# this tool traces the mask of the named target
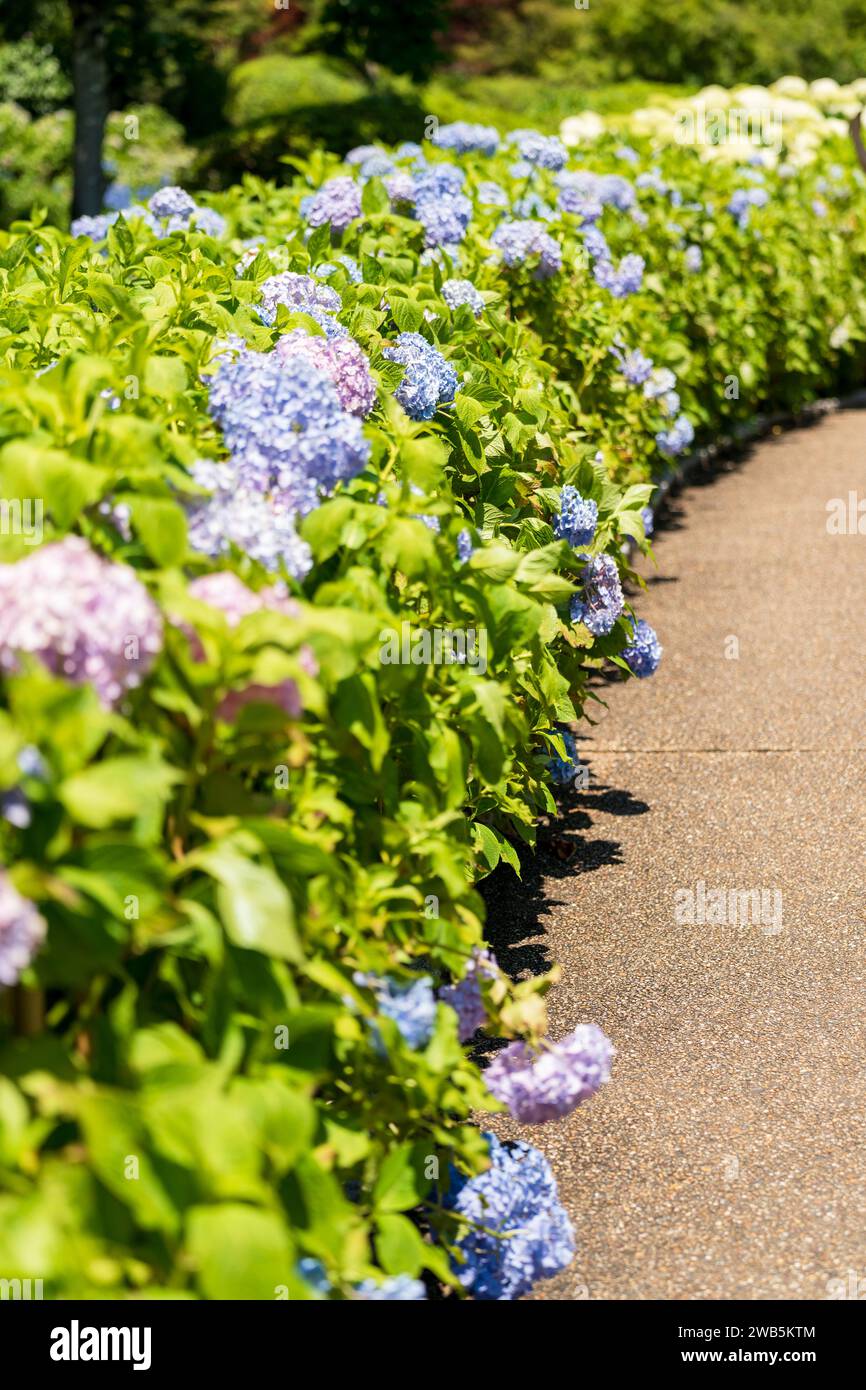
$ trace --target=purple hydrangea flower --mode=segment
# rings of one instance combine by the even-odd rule
[[[752,208],[761,208],[767,205],[769,201],[769,193],[764,187],[753,187],[752,188],[736,190],[727,204],[727,210],[735,219],[740,229],[745,229],[748,225]]]
[[[621,654],[634,675],[640,678],[650,677],[659,665],[663,651],[654,629],[642,619],[633,624],[632,638]]]
[[[675,457],[681,454],[687,449],[694,439],[694,429],[687,416],[680,414],[669,429],[659,431],[655,437],[658,447],[662,453],[669,457]]]
[[[474,549],[471,534],[468,528],[463,528],[459,533],[457,537],[457,551],[458,559],[461,564],[466,563],[473,553]]]
[[[308,224],[314,228],[328,223],[334,232],[340,234],[347,229],[351,222],[361,215],[361,189],[351,176],[338,176],[327,181],[319,189],[313,197],[305,214]]]
[[[291,617],[298,615],[298,605],[287,593],[283,584],[275,585],[256,592],[250,589],[231,571],[223,571],[197,577],[189,585],[188,595],[222,612],[230,627],[234,628],[246,616],[264,610],[275,611]],[[287,678],[277,684],[266,685],[255,683],[230,691],[221,701],[216,713],[223,719],[233,721],[241,709],[252,702],[265,702],[275,705],[292,718],[299,718],[303,711],[297,681]],[[309,675],[317,675],[318,667],[310,647],[303,647],[298,658]],[[194,659],[204,659],[204,649],[196,633],[191,629],[186,629],[191,641]]]
[[[500,138],[498,130],[494,127],[463,121],[457,121],[437,127],[430,140],[437,148],[450,149],[459,154],[477,151],[489,156],[493,155],[498,150]]]
[[[461,1215],[471,1227],[457,1244],[458,1255],[451,1260],[460,1281],[477,1300],[513,1300],[530,1291],[538,1280],[552,1276],[567,1266],[574,1256],[574,1236],[571,1223],[559,1200],[557,1185],[547,1160],[536,1149],[518,1140],[505,1146],[495,1136],[487,1134],[491,1164],[485,1172],[471,1178],[452,1170],[450,1187],[443,1200],[444,1207]]]
[[[430,976],[422,976],[410,981],[399,981],[387,976],[380,976],[370,973],[355,972],[353,979],[356,985],[373,993],[379,1013],[395,1023],[400,1034],[409,1047],[415,1050],[425,1047],[432,1035],[436,1016],[436,1001]],[[371,1032],[378,1051],[385,1051],[376,1023],[371,1023]]]
[[[471,281],[464,279],[452,279],[444,280],[442,287],[442,297],[451,309],[455,310],[462,305],[468,306],[476,318],[480,317],[484,307],[484,301],[481,295]]]
[[[289,309],[307,314],[322,327],[329,338],[346,336],[348,330],[333,317],[342,307],[341,298],[337,291],[326,285],[319,284],[311,276],[290,272],[284,272],[268,278],[261,284],[262,303],[257,310],[260,316],[269,327],[275,323],[278,305],[283,305]]]
[[[459,385],[456,373],[440,352],[418,333],[400,333],[395,346],[383,349],[383,355],[390,360],[403,364],[406,368],[402,382],[395,392],[395,397],[409,416],[416,420],[427,420],[432,418],[438,406],[452,401]]]
[[[534,278],[541,279],[547,278],[560,271],[562,264],[562,253],[560,245],[547,231],[543,222],[529,219],[520,221],[505,220],[496,228],[491,238],[491,243],[500,254],[506,266],[511,267],[522,265],[530,257],[540,257]]]
[[[331,340],[309,335],[301,327],[280,338],[273,352],[288,367],[299,357],[303,357],[328,376],[335,386],[338,398],[344,410],[361,417],[367,416],[375,406],[377,397],[375,382],[371,374],[368,360],[357,342],[350,337]]]
[[[95,242],[104,240],[107,236],[109,228],[117,221],[118,213],[117,211],[105,214],[83,215],[71,221],[70,228],[70,233],[72,237],[86,236]]]
[[[593,272],[597,283],[603,288],[608,289],[615,299],[624,298],[638,291],[641,287],[645,263],[643,257],[632,253],[623,257],[617,269],[611,263],[600,260],[596,261]]]
[[[607,241],[600,229],[593,225],[590,225],[580,229],[585,247],[592,260],[610,261],[610,251]]]
[[[583,622],[594,636],[603,636],[610,632],[624,608],[624,599],[616,562],[611,555],[602,554],[592,558],[582,571],[583,597],[576,594],[571,601],[570,614],[573,622]]]
[[[10,987],[15,985],[23,972],[31,963],[43,942],[47,930],[45,921],[31,902],[20,895],[4,870],[0,869],[0,986]]]
[[[404,170],[399,170],[390,176],[385,178],[384,183],[392,205],[406,204],[410,205],[415,202],[416,194],[415,180],[411,174]]]
[[[570,545],[576,548],[582,547],[590,544],[594,535],[598,518],[598,507],[596,502],[591,499],[584,499],[574,486],[567,484],[562,487],[559,513],[554,522],[554,534],[559,538],[567,540]]]
[[[537,1052],[522,1041],[512,1043],[499,1053],[484,1074],[485,1083],[493,1095],[507,1106],[512,1116],[521,1123],[538,1124],[567,1115],[597,1091],[609,1078],[613,1048],[605,1034],[593,1024],[579,1026],[561,1042],[545,1042]]]
[[[158,609],[131,567],[101,559],[82,537],[69,536],[43,547],[15,563],[0,566],[0,670],[9,673],[18,670],[20,654],[34,655],[53,673],[77,684],[92,683],[103,706],[114,706],[128,690],[138,685],[162,648],[162,620]]]
[[[467,1042],[488,1020],[482,992],[482,978],[496,979],[497,969],[495,959],[488,950],[476,947],[467,963],[466,972],[461,980],[454,984],[443,987],[439,992],[439,1000],[455,1010],[458,1017],[458,1033],[461,1043]]]

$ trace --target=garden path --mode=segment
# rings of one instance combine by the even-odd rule
[[[504,1137],[525,1137],[549,1156],[577,1233],[578,1255],[568,1272],[536,1286],[537,1299],[821,1299],[866,1287],[866,536],[827,534],[827,501],[866,496],[866,415],[850,409],[756,445],[746,462],[728,463],[674,498],[656,540],[657,564],[639,562],[649,586],[635,606],[659,633],[665,654],[654,678],[609,687],[609,711],[580,747],[591,771],[588,791],[574,792],[529,872],[528,890],[497,887],[490,896],[491,933],[505,968],[560,962],[563,978],[549,995],[550,1035],[561,1037],[579,1022],[599,1023],[618,1048],[611,1081],[592,1101],[561,1121],[530,1129],[498,1116],[493,1127]],[[766,890],[761,921],[739,925],[740,902],[723,923],[705,922],[676,922],[700,882],[710,889]]]

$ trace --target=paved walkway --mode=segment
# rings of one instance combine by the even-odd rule
[[[489,915],[502,963],[519,969],[559,961],[563,980],[549,995],[552,1036],[562,1036],[580,1021],[597,1021],[619,1049],[611,1082],[592,1102],[558,1123],[530,1129],[497,1118],[500,1135],[527,1138],[549,1155],[577,1230],[578,1255],[570,1271],[536,1288],[539,1299],[826,1299],[839,1280],[866,1279],[866,537],[828,535],[826,503],[853,490],[866,498],[866,413],[848,411],[758,445],[748,459],[674,499],[656,543],[658,569],[643,565],[650,589],[637,599],[638,611],[656,627],[666,652],[655,678],[609,688],[609,712],[582,746],[592,774],[589,792],[576,794],[529,873],[528,893],[494,887]],[[677,922],[675,905],[701,882],[710,889],[767,890],[760,921],[743,922],[740,902],[723,924]]]

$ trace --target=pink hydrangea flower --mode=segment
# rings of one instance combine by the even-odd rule
[[[114,707],[128,690],[139,684],[162,648],[162,618],[156,605],[131,567],[101,558],[82,537],[69,536],[44,546],[17,562],[0,566],[0,670],[9,674],[19,670],[21,654],[33,654],[52,672],[76,684],[91,683],[104,706]]]

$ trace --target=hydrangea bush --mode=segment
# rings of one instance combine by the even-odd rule
[[[600,666],[646,678],[660,662],[661,640],[633,611],[626,541],[646,548],[653,486],[698,438],[770,404],[787,407],[863,368],[865,264],[861,182],[843,155],[824,189],[815,166],[758,170],[767,199],[735,196],[755,183],[756,163],[703,162],[696,151],[604,136],[577,154],[550,137],[455,124],[426,144],[311,157],[281,187],[255,180],[206,204],[176,186],[63,233],[36,216],[0,235],[0,777],[0,1273],[43,1278],[49,1296],[418,1299],[427,1293],[516,1298],[569,1261],[575,1239],[542,1154],[481,1133],[471,1116],[500,1109],[537,1124],[585,1103],[610,1075],[611,1042],[586,1018],[563,1040],[546,1036],[545,978],[510,982],[484,947],[479,879],[503,861],[513,867],[578,764],[574,732]],[[415,656],[417,636],[484,634],[483,656],[465,641]],[[470,1047],[480,1029],[507,1044],[485,1077]]]

